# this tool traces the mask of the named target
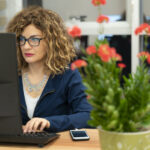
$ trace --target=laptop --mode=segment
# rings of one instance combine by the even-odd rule
[[[0,142],[19,143],[34,144],[38,144],[39,147],[43,146],[53,140],[57,138],[59,135],[55,133],[43,132],[32,133],[28,133],[24,134],[22,128],[22,121],[20,108],[21,104],[20,103],[18,78],[17,67],[16,45],[16,35],[12,33],[0,33]]]

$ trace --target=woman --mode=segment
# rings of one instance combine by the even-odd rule
[[[86,96],[84,92],[84,88],[79,72],[70,70],[69,64],[74,58],[76,56],[71,37],[69,36],[61,19],[55,12],[48,10],[42,8],[37,6],[34,6],[24,9],[15,16],[9,23],[7,27],[7,32],[12,32],[16,33],[17,41],[17,52],[18,66],[20,89],[20,93],[22,108],[21,106],[22,118],[24,127],[23,128],[24,132],[34,132],[37,130],[47,130],[52,132],[56,132],[66,130],[77,128],[83,128],[87,127],[87,122],[89,119],[89,115],[91,108],[86,99]]]

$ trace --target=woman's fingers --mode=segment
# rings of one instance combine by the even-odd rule
[[[47,121],[46,120],[42,122],[40,127],[40,131],[44,131],[43,130],[46,126],[47,125]]]
[[[24,127],[24,133],[28,132],[32,132],[32,127],[33,121],[31,120],[29,121],[28,121],[26,125]]]
[[[34,129],[33,128],[36,120],[35,119],[31,119],[27,124],[27,132],[34,132]]]
[[[35,119],[34,122],[33,127],[32,127],[34,131],[37,131],[39,129],[40,125],[42,122],[42,120],[40,119]]]
[[[36,132],[39,128],[41,132],[42,131],[43,131],[44,128],[49,128],[50,126],[50,124],[48,120],[41,118],[32,118],[31,120],[27,122],[27,123],[24,127],[24,133],[29,132]]]

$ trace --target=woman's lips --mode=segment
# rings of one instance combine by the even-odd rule
[[[35,54],[29,53],[25,53],[25,56],[30,57],[34,55]]]

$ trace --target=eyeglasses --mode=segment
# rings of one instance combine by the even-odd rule
[[[26,41],[30,44],[28,45],[35,47],[35,46],[39,46],[41,40],[45,38],[42,38],[32,37],[26,38],[22,36],[21,35],[18,39],[18,45],[21,46],[25,45]]]

